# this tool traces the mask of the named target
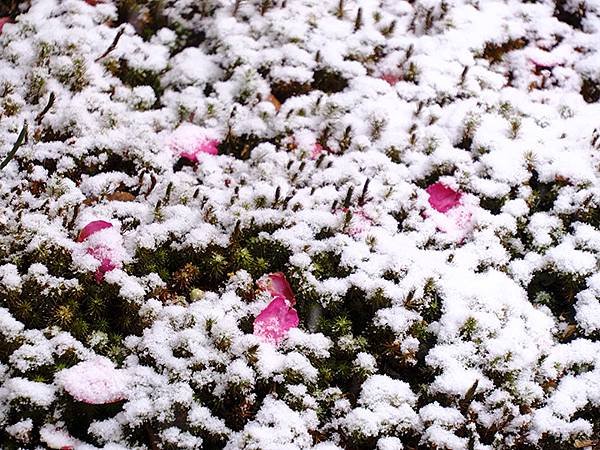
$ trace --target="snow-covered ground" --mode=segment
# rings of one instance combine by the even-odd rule
[[[0,95],[0,251],[0,448],[346,450],[600,448],[600,3],[596,0],[119,0],[33,0],[0,6]]]

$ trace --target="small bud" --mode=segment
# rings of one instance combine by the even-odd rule
[[[194,289],[192,289],[190,293],[190,300],[193,302],[203,299],[204,295],[205,294],[203,290],[196,288]]]

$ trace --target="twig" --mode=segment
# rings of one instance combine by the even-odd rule
[[[362,192],[358,200],[358,204],[361,206],[363,206],[366,200],[366,196],[367,194],[370,181],[371,180],[367,178],[364,184]]]
[[[113,41],[106,51],[101,55],[97,58],[96,57],[95,62],[97,62],[108,55],[109,53],[115,49],[121,37],[124,33],[125,32],[125,28],[121,28],[118,32]]]
[[[344,208],[349,208],[351,203],[353,191],[354,191],[353,185],[348,188],[348,190],[343,204]]]
[[[472,401],[474,397],[478,386],[479,381],[478,378],[468,390],[465,395],[463,399],[459,401],[459,403],[460,409],[463,414],[463,416],[467,412]]]
[[[53,105],[55,101],[55,94],[51,91],[48,102],[44,109],[36,116],[35,120],[36,124],[40,124],[43,118]]]
[[[363,24],[362,15],[362,8],[359,7],[357,13],[354,26],[354,32],[356,32],[361,28]]]
[[[336,15],[338,19],[342,19],[344,16],[344,0],[339,0],[338,6],[337,8]]]
[[[14,157],[18,149],[22,146],[26,139],[28,127],[27,122],[25,121],[22,129],[13,147],[0,164],[0,170],[2,170]]]

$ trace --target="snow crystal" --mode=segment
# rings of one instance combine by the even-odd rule
[[[65,369],[56,375],[56,380],[71,396],[77,400],[85,403],[96,404],[111,403],[122,400],[125,396],[125,391],[128,381],[128,377],[125,371],[121,369],[116,369],[113,363],[106,358],[98,357],[97,358],[79,363],[71,368]]]

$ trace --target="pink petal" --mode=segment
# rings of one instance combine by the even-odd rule
[[[269,274],[266,280],[260,281],[258,283],[259,288],[267,291],[274,297],[280,296],[288,300],[292,306],[295,305],[296,301],[293,291],[283,272],[278,272],[276,273]]]
[[[218,153],[218,147],[219,141],[214,139],[211,139],[199,144],[198,151],[204,153],[210,154],[213,155],[217,155]]]
[[[11,18],[9,17],[0,17],[0,33],[1,33],[3,28],[5,24],[11,22]]]
[[[107,228],[111,228],[113,225],[109,222],[101,220],[97,220],[89,223],[81,230],[77,238],[77,242],[82,242],[90,236],[95,233],[99,231]]]
[[[460,200],[463,195],[459,192],[454,190],[446,186],[440,182],[436,182],[428,187],[426,191],[429,195],[429,203],[437,211],[444,213],[460,204]]]
[[[313,160],[318,158],[324,150],[321,144],[319,143],[315,143],[311,152],[311,159],[313,159]]]
[[[105,273],[114,269],[118,267],[117,264],[116,264],[109,259],[107,258],[101,260],[101,264],[98,268],[95,273],[95,279],[97,283],[103,282]]]
[[[289,329],[299,326],[299,318],[296,310],[288,304],[285,298],[279,296],[274,298],[264,310],[255,318],[254,325],[254,334],[262,337],[273,344],[278,345],[283,340]]]
[[[102,246],[98,246],[96,247],[91,247],[87,249],[87,253],[93,256],[96,260],[100,261],[100,265],[97,269],[95,273],[95,278],[96,282],[100,283],[104,278],[104,274],[116,268],[122,267],[120,263],[113,261],[112,256],[112,252],[109,248]]]
[[[401,77],[388,73],[381,75],[381,79],[385,81],[390,85],[393,86],[399,82]]]
[[[171,148],[179,157],[184,158],[195,164],[198,160],[198,155],[202,153],[213,155],[218,155],[218,149],[219,141],[208,137],[205,129],[190,123],[184,123],[177,128],[172,134],[170,138],[169,144]]]

